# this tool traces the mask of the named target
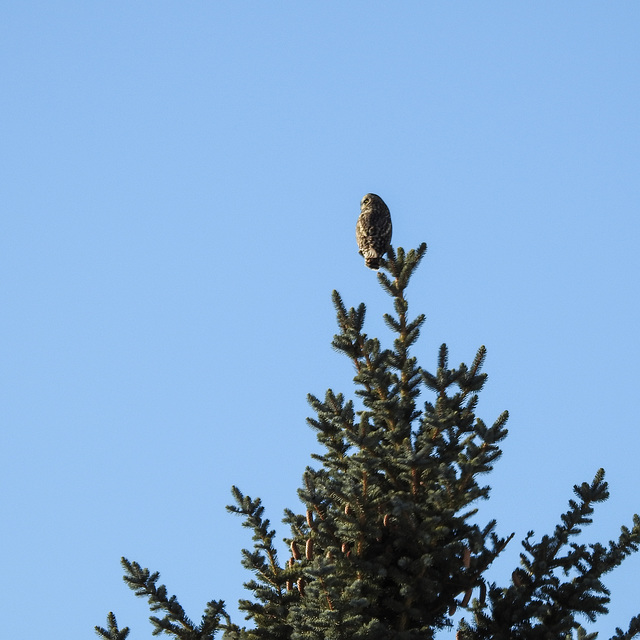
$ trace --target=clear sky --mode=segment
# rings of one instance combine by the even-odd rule
[[[0,481],[0,614],[3,638],[89,638],[111,609],[136,638],[151,637],[147,606],[121,583],[121,554],[161,573],[161,580],[196,620],[207,600],[224,598],[233,608],[249,575],[240,567],[240,549],[251,541],[239,518],[226,513],[232,483],[263,501],[282,538],[282,509],[299,506],[295,492],[317,442],[306,422],[306,393],[352,392],[350,363],[329,347],[336,325],[329,292],[338,288],[348,305],[367,302],[369,334],[390,337],[379,319],[390,303],[356,251],[354,231],[361,196],[370,190],[384,197],[393,215],[394,243],[409,249],[426,240],[430,249],[409,290],[411,310],[429,316],[416,354],[425,368],[435,368],[438,346],[447,341],[453,364],[471,361],[479,345],[486,344],[489,379],[478,412],[488,423],[508,408],[510,435],[490,481],[495,490],[479,514],[498,520],[498,533],[517,535],[495,569],[497,581],[508,581],[526,532],[550,533],[577,484],[605,468],[613,497],[599,509],[585,541],[610,540],[639,508],[639,411],[640,4],[633,2],[237,2],[7,1],[0,7]],[[611,575],[612,615],[596,624],[604,640],[640,610],[640,556]]]

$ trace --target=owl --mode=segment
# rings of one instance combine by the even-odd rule
[[[356,225],[356,238],[360,254],[364,257],[366,267],[376,270],[380,267],[380,262],[389,247],[392,234],[392,224],[389,209],[381,198],[377,194],[368,193],[361,199],[361,212]]]

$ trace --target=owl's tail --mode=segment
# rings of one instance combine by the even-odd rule
[[[380,266],[380,261],[383,255],[379,255],[378,252],[371,248],[364,251],[362,254],[365,260],[365,265],[369,268],[373,270],[378,270]]]

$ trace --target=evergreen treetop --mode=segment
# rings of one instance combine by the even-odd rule
[[[484,572],[514,536],[499,537],[494,519],[479,525],[478,501],[489,497],[490,487],[479,482],[501,455],[500,443],[507,435],[505,410],[489,427],[474,413],[487,375],[481,372],[487,351],[481,346],[471,364],[450,368],[446,344],[441,346],[435,373],[421,367],[412,352],[425,316],[409,317],[406,292],[410,279],[426,252],[425,243],[416,250],[390,249],[378,275],[379,284],[393,300],[393,312],[383,316],[395,339],[389,349],[364,333],[365,305],[347,309],[337,291],[332,292],[340,330],[331,344],[354,364],[357,402],[329,389],[323,398],[307,396],[316,416],[308,419],[324,452],[313,456],[318,464],[307,467],[299,493],[302,510],[285,510],[290,556],[282,563],[276,550],[275,535],[261,502],[232,487],[235,504],[229,507],[253,533],[253,550],[242,550],[242,564],[255,575],[245,586],[253,597],[239,602],[251,625],[243,628],[231,622],[222,601],[210,601],[199,624],[189,619],[175,597],[157,583],[159,575],[123,558],[124,579],[137,596],[147,597],[152,611],[164,615],[151,617],[155,635],[164,633],[183,640],[207,640],[221,631],[226,640],[386,640],[433,639],[439,630],[452,626],[452,617],[458,608],[469,612],[456,631],[459,640],[559,640],[596,638],[577,622],[580,615],[592,621],[607,610],[610,594],[600,579],[640,545],[640,519],[634,515],[632,529],[623,527],[617,542],[587,545],[572,541],[590,523],[594,505],[609,497],[603,469],[598,471],[593,481],[574,487],[575,496],[553,532],[536,542],[531,531],[522,543],[521,561],[503,586],[487,582]],[[109,614],[107,628],[95,627],[99,636],[109,640],[125,640],[129,629],[119,629],[114,614]],[[611,640],[626,640],[640,635],[640,618],[635,617],[625,633],[619,628]]]

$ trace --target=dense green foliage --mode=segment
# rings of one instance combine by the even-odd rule
[[[318,465],[306,468],[300,493],[302,511],[285,510],[284,522],[290,527],[288,560],[279,562],[273,531],[259,499],[250,499],[234,486],[235,504],[228,509],[243,516],[243,524],[253,532],[254,549],[244,550],[242,564],[255,575],[245,586],[254,596],[239,603],[251,623],[247,629],[232,624],[221,601],[210,601],[199,624],[192,622],[164,586],[156,586],[159,575],[123,558],[126,583],[164,617],[151,616],[155,634],[165,633],[184,640],[206,640],[220,631],[227,640],[401,640],[434,638],[438,630],[451,626],[451,616],[460,608],[469,612],[456,631],[461,640],[596,638],[578,625],[577,616],[593,620],[608,609],[609,593],[600,578],[623,561],[640,544],[640,519],[634,515],[632,530],[623,527],[618,541],[585,546],[571,541],[590,522],[594,504],[609,497],[602,469],[591,483],[574,487],[575,496],[554,532],[535,542],[533,531],[524,539],[520,566],[513,571],[506,586],[486,583],[485,571],[510,540],[496,535],[494,520],[478,525],[477,501],[489,497],[489,487],[479,482],[501,454],[499,443],[507,436],[505,411],[490,427],[474,414],[487,375],[481,372],[486,350],[481,346],[471,365],[449,368],[446,345],[442,345],[434,374],[422,368],[411,354],[425,317],[410,318],[405,294],[410,278],[427,250],[424,244],[414,251],[392,250],[377,279],[393,300],[394,313],[383,318],[395,337],[391,349],[364,334],[365,306],[347,309],[337,291],[332,294],[340,330],[332,344],[354,364],[357,402],[329,389],[323,399],[308,396],[316,417],[308,420],[325,452],[315,456]],[[128,633],[110,613],[106,629],[95,627],[99,635],[110,640],[124,640]],[[627,632],[619,630],[614,640],[630,639],[640,634],[640,615],[632,621]],[[422,394],[431,399],[417,402]]]

